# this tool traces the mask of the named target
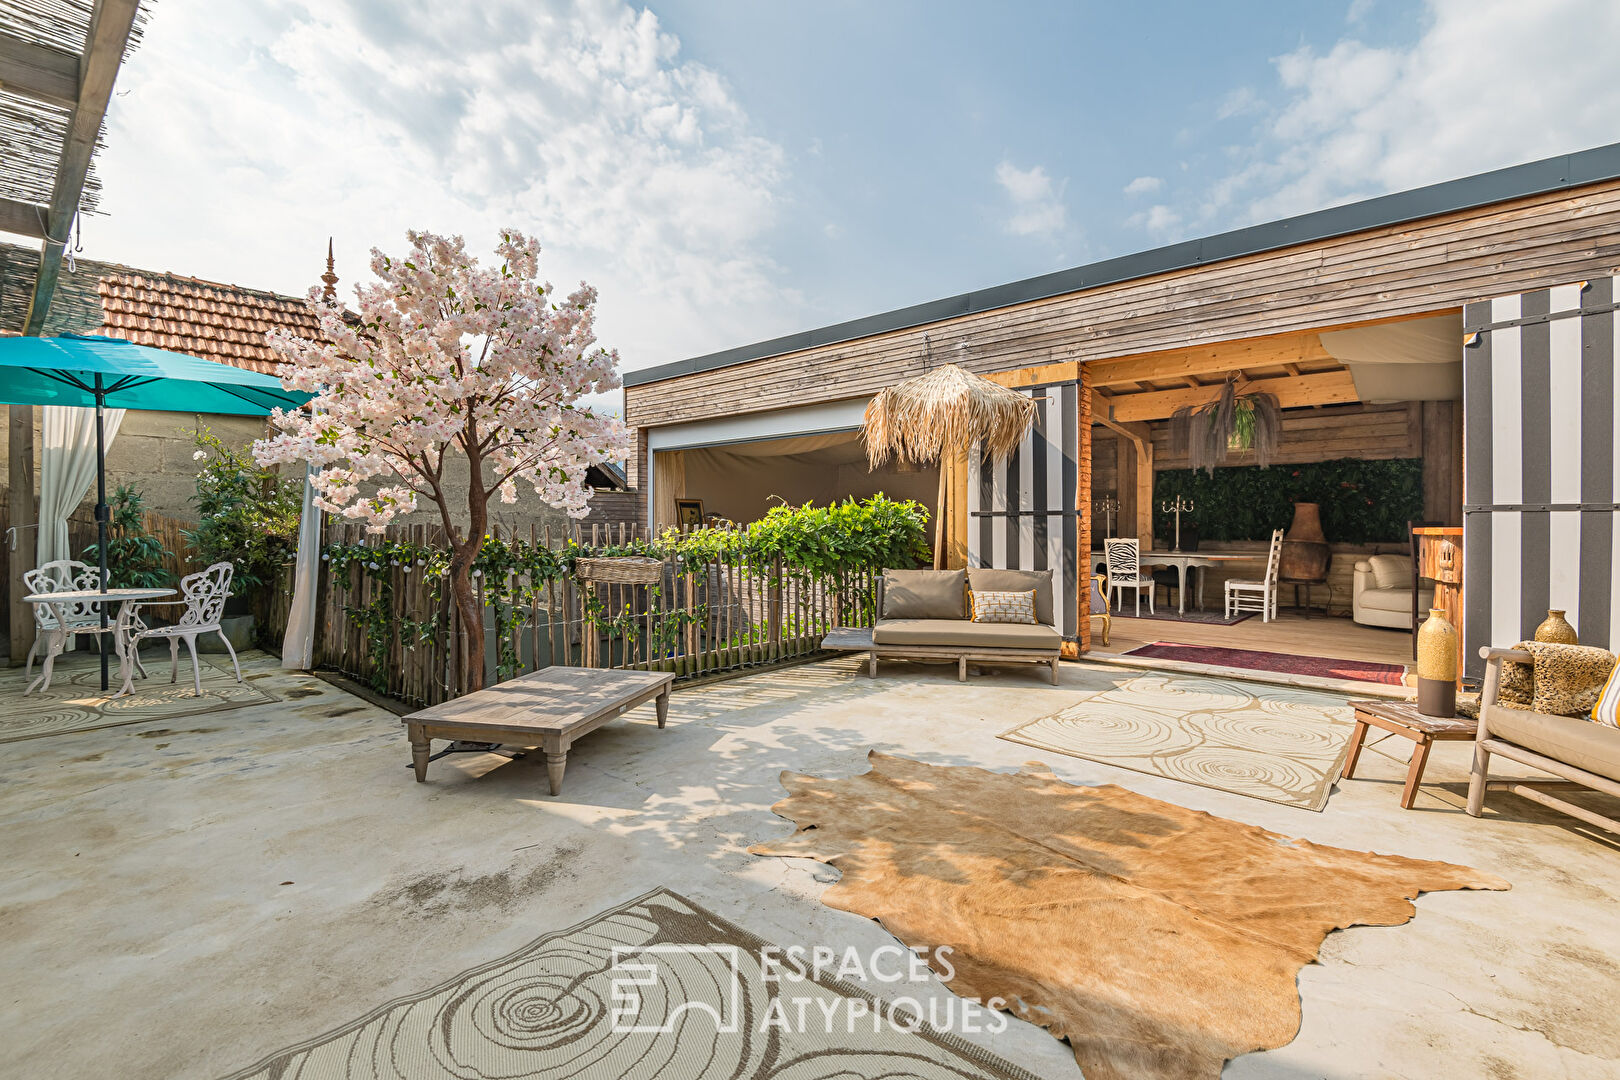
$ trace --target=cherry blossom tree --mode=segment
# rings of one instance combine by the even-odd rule
[[[489,498],[516,503],[520,486],[575,518],[587,512],[586,468],[626,456],[630,440],[623,423],[579,405],[582,395],[618,388],[617,352],[593,347],[594,289],[585,284],[558,302],[550,284],[537,281],[539,242],[507,229],[495,250],[499,266],[482,266],[460,238],[410,231],[408,255],[397,260],[373,248],[371,267],[378,283],[356,287],[360,319],[346,321],[341,305],[312,289],[308,300],[326,340],[313,342],[280,330],[270,333],[270,345],[286,360],[279,373],[285,387],[316,395],[305,409],[271,416],[278,433],[253,445],[259,463],[309,462],[319,470],[311,477],[317,507],[363,523],[372,534],[425,501],[436,507],[451,546],[449,584],[467,636],[463,685],[469,692],[483,687],[483,619],[471,581],[473,565],[487,536]],[[450,460],[464,460],[468,482],[463,512],[458,514],[446,476]]]

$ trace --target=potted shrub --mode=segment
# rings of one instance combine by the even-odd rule
[[[302,485],[256,463],[248,447],[231,448],[205,427],[192,432],[197,448],[192,457],[203,463],[196,477],[196,494],[190,499],[199,517],[197,526],[183,533],[197,560],[206,566],[223,560],[233,565],[231,592],[222,626],[234,647],[245,648],[252,642],[252,598],[267,595],[283,568],[295,560],[302,501]]]

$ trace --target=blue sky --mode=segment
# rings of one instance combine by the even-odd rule
[[[586,278],[601,289],[599,335],[632,369],[1345,201],[1619,140],[1620,82],[1612,76],[1620,6],[1610,0],[1345,0],[1341,3],[880,3],[678,0],[641,7],[618,0],[481,0],[270,0],[254,5],[162,0],[117,87],[101,159],[106,214],[85,222],[85,255],[297,294],[315,280],[330,233],[346,288],[362,275],[371,246],[397,251],[407,227],[465,233],[477,250],[508,224],[536,233],[546,246],[545,271],[561,286]]]

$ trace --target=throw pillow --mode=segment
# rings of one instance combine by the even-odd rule
[[[1620,727],[1620,662],[1617,662],[1590,713],[1591,721],[1613,727]]]
[[[883,619],[963,619],[967,616],[965,600],[966,572],[960,569],[952,571],[926,570],[885,570],[883,578]]]
[[[1410,559],[1404,555],[1373,555],[1368,559],[1375,587],[1380,589],[1397,588],[1412,588],[1412,565]]]
[[[972,621],[982,623],[1010,623],[1033,624],[1037,622],[1035,610],[1035,590],[1021,592],[994,592],[988,591],[972,592]]]

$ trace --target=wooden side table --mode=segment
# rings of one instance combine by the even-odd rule
[[[1472,741],[1476,736],[1477,722],[1464,717],[1439,718],[1423,715],[1412,702],[1363,700],[1348,702],[1354,708],[1355,728],[1351,737],[1350,748],[1341,775],[1342,779],[1351,779],[1369,728],[1373,727],[1415,742],[1400,803],[1403,809],[1411,809],[1426,763],[1430,748],[1435,741]]]

